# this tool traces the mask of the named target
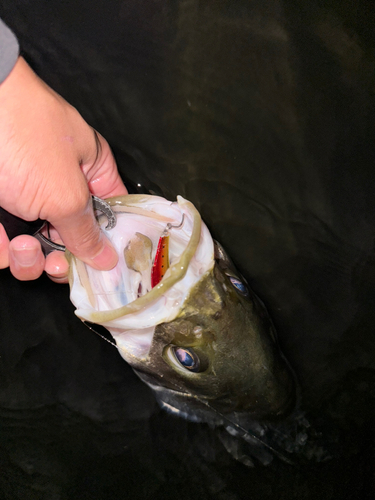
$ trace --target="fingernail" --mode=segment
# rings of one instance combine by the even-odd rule
[[[45,271],[49,277],[55,281],[60,280],[64,280],[67,278],[69,270],[69,264],[62,252],[52,252],[47,255],[45,265]]]
[[[21,248],[17,249],[15,248],[13,249],[13,253],[14,259],[19,266],[22,267],[31,267],[36,263],[38,255],[38,249],[37,247],[33,248],[34,247],[30,248]]]
[[[118,260],[118,256],[116,252],[113,247],[106,242],[101,252],[95,257],[91,260],[94,267],[101,270],[109,270],[113,268],[117,264]]]

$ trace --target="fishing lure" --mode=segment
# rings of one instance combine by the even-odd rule
[[[169,234],[161,236],[159,240],[154,261],[151,272],[151,283],[152,289],[161,281],[169,267]]]
[[[168,223],[161,236],[159,240],[156,252],[154,261],[151,272],[151,285],[153,289],[163,278],[165,274],[169,267],[169,231],[173,228],[177,229],[183,226],[184,218],[184,213],[180,224],[175,226],[170,223]]]

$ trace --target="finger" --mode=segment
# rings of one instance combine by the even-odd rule
[[[39,241],[33,237],[28,235],[22,235],[16,237],[9,242],[9,262],[10,270],[14,277],[22,281],[38,279],[43,272],[45,260]]]
[[[76,180],[76,193],[70,201],[66,200],[70,193],[65,193],[65,204],[64,217],[59,220],[49,219],[61,237],[67,249],[77,257],[95,269],[106,270],[112,269],[118,262],[117,254],[108,240],[100,229],[94,215],[91,198],[86,184],[93,193],[102,198],[111,196],[127,194],[127,191],[118,173],[115,161],[108,144],[104,139],[92,129],[92,141],[86,141],[90,145],[81,158],[81,169],[84,175],[78,185]],[[72,203],[73,210],[67,208],[67,203]],[[81,194],[87,190],[86,197]]]
[[[51,220],[51,222],[59,234],[67,249],[78,258],[86,263],[95,269],[106,270],[112,269],[118,263],[118,257],[116,252],[109,241],[99,227],[94,215],[92,204],[91,197],[87,196],[86,204],[82,198],[75,198],[75,208],[66,213],[64,218],[60,220]]]
[[[51,280],[57,283],[67,283],[68,281],[69,264],[65,256],[64,252],[58,251],[52,251],[46,258],[45,267],[44,269],[47,274]]]
[[[2,224],[0,222],[0,269],[8,268],[9,264],[9,239],[4,228]]]
[[[114,196],[120,196],[128,194],[128,191],[122,181],[117,169],[116,163],[108,143],[99,133],[94,130],[93,131],[96,147],[96,156],[93,162],[89,156],[83,164],[82,162],[81,168],[87,179],[89,187],[91,193],[100,198],[106,198]]]

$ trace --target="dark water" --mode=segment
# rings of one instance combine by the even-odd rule
[[[235,499],[293,498],[354,499],[371,498],[374,486],[375,457],[373,444],[374,414],[374,373],[361,369],[351,376],[336,396],[323,406],[324,416],[315,420],[323,431],[333,458],[323,463],[305,462],[292,466],[275,459],[269,467],[257,466],[251,469],[234,460],[225,450],[216,432],[206,425],[189,423],[160,411],[155,403],[151,392],[133,373],[111,346],[90,333],[73,314],[66,286],[58,287],[46,279],[36,283],[13,283],[13,278],[3,271],[0,307],[3,328],[1,337],[0,482],[0,499],[78,499],[130,498]],[[51,311],[51,294],[56,305]]]
[[[324,463],[301,462],[293,467],[276,460],[268,467],[247,468],[228,455],[215,431],[204,425],[187,423],[160,412],[151,394],[110,346],[88,332],[73,315],[67,289],[42,280],[36,283],[17,283],[5,271],[1,273],[0,292],[0,495],[7,499],[145,498],[222,499],[367,499],[375,496],[374,414],[375,365],[375,199],[374,140],[375,106],[374,7],[372,2],[214,1],[45,1],[2,0],[0,14],[18,34],[26,60],[54,88],[69,100],[111,143],[123,176],[130,186],[172,198],[181,193],[195,203],[212,232],[223,245],[267,305],[279,332],[280,342],[300,381],[303,407],[332,458]]]

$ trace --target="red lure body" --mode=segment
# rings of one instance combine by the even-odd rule
[[[154,261],[151,272],[151,284],[152,288],[156,286],[163,278],[165,273],[169,267],[169,235],[160,237],[157,248]]]

